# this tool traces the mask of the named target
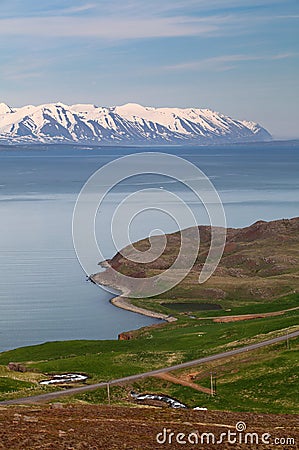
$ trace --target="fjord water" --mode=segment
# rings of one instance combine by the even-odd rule
[[[299,142],[273,142],[273,143],[238,145],[220,147],[134,148],[85,148],[65,146],[46,146],[0,147],[0,274],[0,351],[21,346],[56,340],[83,339],[115,339],[119,332],[147,325],[156,320],[115,308],[109,302],[111,294],[86,281],[72,245],[72,213],[78,193],[89,176],[100,167],[118,157],[128,154],[149,150],[157,152],[157,172],[159,168],[159,151],[181,156],[192,162],[207,174],[217,189],[223,202],[229,226],[237,227],[246,226],[258,220],[269,220],[299,216]],[[126,194],[151,186],[170,190],[178,195],[184,195],[191,205],[193,200],[181,184],[168,179],[149,175],[130,180],[117,187],[102,207],[101,213],[104,218],[97,228],[98,237],[104,242],[105,257],[111,257],[115,252],[110,236],[109,220],[116,206]],[[161,218],[162,225],[157,223],[159,216],[148,215],[137,220],[131,239],[136,240],[148,235],[151,229],[162,228],[166,232],[176,231],[174,224],[166,218]],[[95,272],[98,268],[95,260]]]

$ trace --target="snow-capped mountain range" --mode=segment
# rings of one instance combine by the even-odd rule
[[[18,108],[12,108],[0,102],[0,142],[13,144],[30,143],[72,143],[96,145],[114,145],[193,144],[202,144],[237,142],[260,141],[271,140],[271,135],[257,123],[233,119],[224,115],[208,109],[154,108],[131,103],[114,107],[100,107],[90,104],[78,104],[70,106],[60,103],[53,103],[36,106],[30,105]]]

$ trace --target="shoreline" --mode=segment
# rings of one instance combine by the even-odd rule
[[[109,287],[116,290],[120,292],[120,294],[116,296],[109,300],[112,305],[119,308],[132,312],[156,319],[162,320],[168,322],[174,322],[178,319],[172,316],[157,312],[136,306],[130,302],[129,297],[130,292],[129,290],[111,283],[107,283],[103,281],[97,279],[99,276],[99,274],[89,276],[90,281],[101,287]]]
[[[160,313],[149,310],[132,305],[129,300],[128,297],[123,297],[122,295],[115,297],[113,297],[110,301],[110,303],[117,307],[136,313],[149,317],[169,322],[173,322],[177,320],[176,318],[172,316],[168,316],[162,313]]]

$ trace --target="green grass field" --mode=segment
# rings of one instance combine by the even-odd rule
[[[36,383],[47,374],[70,372],[86,373],[89,377],[88,383],[103,381],[143,372],[167,366],[236,348],[283,334],[287,331],[294,331],[298,323],[298,311],[291,311],[282,316],[271,317],[243,322],[227,323],[215,323],[210,320],[199,320],[182,317],[176,322],[157,327],[140,329],[137,338],[129,341],[77,341],[53,342],[35,346],[21,348],[0,354],[0,396],[1,400],[53,390],[53,388],[41,387]],[[218,382],[219,395],[211,400],[208,396],[192,389],[156,379],[151,379],[136,383],[134,389],[138,390],[151,389],[173,395],[191,406],[204,403],[210,409],[227,409],[249,411],[266,411],[267,405],[266,399],[273,396],[272,386],[276,385],[277,399],[284,398],[284,385],[282,380],[286,379],[286,373],[276,370],[271,372],[269,369],[278,355],[265,349],[263,354],[268,355],[269,359],[261,359],[260,363],[251,360],[250,371],[242,362],[242,372],[236,380],[228,371]],[[24,363],[29,371],[23,374],[8,371],[5,367],[11,361]],[[264,367],[263,378],[257,383],[264,388],[264,396],[256,399],[253,395],[253,387],[260,376],[258,367]],[[126,402],[128,387],[113,387],[116,402]],[[293,343],[292,349],[281,356],[284,360],[284,371],[289,366],[295,364]],[[100,390],[95,393],[86,393],[80,399],[87,401],[101,401],[103,395]],[[284,406],[284,412],[295,412],[295,396],[291,397]],[[278,412],[279,407],[269,405],[267,412]],[[250,396],[241,395],[245,388],[246,384]],[[199,384],[205,384],[209,381],[202,379]],[[232,391],[234,399],[232,403]]]
[[[294,308],[299,307],[299,293],[295,293],[289,295],[283,296],[270,301],[259,301],[250,299],[237,302],[235,299],[226,298],[225,300],[215,301],[199,300],[188,296],[184,297],[176,297],[175,303],[181,303],[182,307],[181,312],[190,312],[197,317],[214,317],[234,315],[253,314],[259,314],[275,312]],[[170,314],[178,317],[181,313],[171,308],[174,299],[166,297],[162,299],[135,299],[131,301],[134,305],[152,310],[166,314]],[[192,300],[196,306],[201,303],[213,303],[217,305],[221,305],[222,309],[216,310],[197,311],[189,308],[183,308],[184,304],[192,303]],[[167,303],[169,303],[169,307],[167,307]]]
[[[191,407],[199,406],[206,407],[210,410],[250,411],[258,413],[291,414],[299,414],[299,408],[297,400],[298,392],[298,361],[299,339],[295,339],[291,341],[289,350],[286,343],[282,343],[254,351],[249,354],[236,356],[190,369],[188,373],[198,373],[194,382],[206,387],[210,388],[210,371],[216,381],[216,395],[212,396],[178,384],[152,377],[127,385],[110,387],[110,398],[111,404],[133,404],[130,395],[131,390],[142,393],[167,394],[178,399]],[[107,404],[108,400],[106,387],[95,391],[78,395],[64,401],[78,401]],[[188,371],[177,371],[172,374],[178,377],[186,375]]]

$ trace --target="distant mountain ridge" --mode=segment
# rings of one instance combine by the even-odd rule
[[[269,132],[255,122],[236,120],[208,109],[157,108],[147,107],[132,103],[113,107],[100,107],[90,104],[80,104],[68,106],[62,103],[51,103],[37,106],[29,105],[18,108],[12,108],[4,103],[0,103],[0,142],[13,144],[30,143],[72,143],[96,145],[126,145],[197,144],[201,145],[215,143],[266,141],[273,139]]]

